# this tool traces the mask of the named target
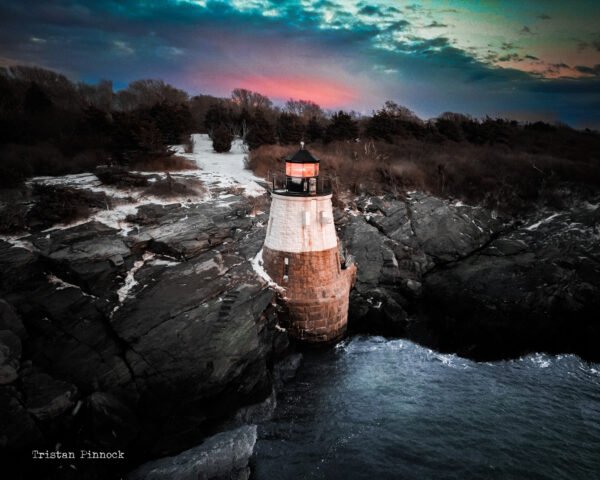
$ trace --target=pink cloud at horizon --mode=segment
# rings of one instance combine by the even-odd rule
[[[203,87],[218,91],[226,94],[237,88],[242,88],[260,93],[275,101],[286,101],[290,99],[301,100],[309,100],[325,108],[346,108],[360,98],[360,92],[356,89],[342,83],[327,79],[319,78],[292,77],[283,75],[266,77],[257,75],[239,76],[215,75],[210,78],[204,77]]]

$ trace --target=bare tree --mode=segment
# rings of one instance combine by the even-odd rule
[[[322,118],[324,114],[320,106],[312,101],[306,100],[297,100],[291,99],[286,102],[284,110],[288,112],[302,118],[306,122],[313,117],[318,118]]]
[[[416,123],[422,124],[423,122],[413,111],[392,101],[386,101],[382,110],[397,119],[411,122]]]
[[[262,110],[270,108],[272,104],[271,100],[267,97],[259,93],[240,88],[237,88],[232,91],[231,98],[234,104],[238,105],[240,109],[257,110]]]
[[[67,77],[59,73],[41,68],[21,65],[7,67],[3,73],[8,78],[37,84],[45,92],[55,105],[59,105],[68,109],[76,109],[80,107],[79,98],[76,87]]]
[[[83,105],[86,106],[92,106],[108,113],[113,107],[113,88],[111,80],[102,80],[96,85],[89,85],[82,82],[77,84],[77,89]]]
[[[125,110],[140,107],[150,107],[156,104],[166,103],[167,104],[180,104],[188,102],[188,94],[184,91],[176,88],[166,83],[162,80],[148,79],[135,81],[129,84],[127,88],[119,93],[121,107]]]

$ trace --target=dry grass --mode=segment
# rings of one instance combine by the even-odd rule
[[[244,162],[246,168],[252,170],[254,174],[260,177],[271,179],[273,175],[277,175],[281,171],[283,171],[284,167],[282,159],[296,150],[298,147],[274,145],[263,145],[252,151],[247,155]]]
[[[405,139],[394,144],[372,141],[362,143],[346,142],[337,142],[326,145],[319,144],[310,146],[311,152],[321,160],[321,176],[330,179],[335,194],[343,198],[343,192],[372,194],[391,193],[397,194],[414,189],[423,190],[444,197],[456,198],[512,213],[516,213],[532,206],[537,202],[551,202],[556,186],[567,181],[600,187],[600,170],[593,161],[585,160],[579,161],[542,154],[537,154],[515,151],[504,145],[476,145],[456,142],[428,143],[413,139]],[[284,168],[281,158],[294,151],[297,147],[263,146],[251,152],[247,164],[259,176],[279,175],[282,179]]]

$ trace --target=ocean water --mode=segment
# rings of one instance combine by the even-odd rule
[[[578,356],[536,354],[509,361],[478,363],[452,355],[438,353],[405,340],[376,337],[353,337],[327,352],[308,352],[295,379],[280,392],[274,418],[259,426],[254,478],[258,480],[291,479],[525,479],[600,479],[600,365],[583,362]]]

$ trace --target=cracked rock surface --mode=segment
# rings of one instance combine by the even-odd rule
[[[571,352],[596,361],[600,360],[596,346],[600,340],[600,324],[597,313],[600,300],[600,198],[587,195],[585,200],[570,192],[563,210],[540,209],[521,218],[504,219],[481,207],[473,207],[413,192],[406,199],[382,198],[363,198],[358,201],[356,210],[347,211],[340,223],[340,233],[347,249],[354,257],[358,265],[357,284],[351,295],[350,323],[353,329],[395,335],[403,335],[441,350],[454,352],[477,359],[499,359],[534,351]]]
[[[273,293],[253,270],[250,261],[262,246],[267,216],[251,217],[243,197],[232,196],[197,205],[153,205],[140,208],[127,232],[92,221],[71,227],[33,234],[14,245],[0,240],[0,445],[12,448],[54,449],[59,442],[63,449],[86,447],[91,449],[124,448],[128,454],[128,465],[112,462],[104,473],[108,479],[115,469],[130,468],[145,459],[171,454],[198,444],[217,422],[235,413],[240,407],[261,401],[272,394],[271,364],[287,343],[281,340],[282,333],[274,328]]]

